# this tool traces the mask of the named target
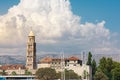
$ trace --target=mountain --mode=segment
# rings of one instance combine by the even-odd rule
[[[1,65],[8,64],[25,64],[25,56],[19,55],[0,55],[0,63]]]
[[[26,59],[26,55],[0,55],[0,65],[9,64],[24,64],[25,66]],[[98,65],[100,59],[103,57],[109,57],[113,59],[115,61],[120,62],[120,54],[93,54],[93,59],[95,59]],[[60,54],[37,54],[37,57],[36,62],[37,62],[41,59],[45,57],[49,57],[60,58]],[[83,59],[81,54],[65,54],[65,56],[66,58],[71,56],[75,56],[81,59],[82,60]],[[86,63],[87,60],[87,54],[85,57],[86,62],[85,60]]]

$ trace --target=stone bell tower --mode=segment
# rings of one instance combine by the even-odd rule
[[[31,30],[28,36],[27,47],[26,60],[26,68],[28,69],[32,69],[30,70],[35,69],[36,69],[36,47],[35,36],[33,32]]]

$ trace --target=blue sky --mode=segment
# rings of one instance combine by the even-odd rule
[[[95,23],[104,20],[106,21],[105,27],[109,29],[113,32],[119,32],[120,34],[120,29],[119,31],[120,27],[120,1],[118,0],[114,1],[116,0],[90,0],[92,1],[88,0],[70,0],[73,13],[82,17],[81,21],[82,23],[89,22]],[[7,11],[7,10],[14,5],[17,5],[19,2],[19,0],[0,0],[0,14],[2,15],[8,12]]]
[[[90,22],[94,22],[104,20],[106,21],[106,25],[104,25],[112,31],[119,32],[120,32],[119,28],[120,30],[120,1],[118,0],[90,0],[92,1],[88,0],[71,0],[72,8],[73,12],[78,15],[82,16],[82,22],[86,22],[86,21]]]
[[[96,51],[100,53],[103,53],[99,51],[102,51],[108,53],[110,52],[113,53],[116,51],[116,53],[120,53],[120,47],[118,44],[120,40],[119,35],[120,37],[120,1],[118,0],[70,0],[71,5],[71,10],[69,9],[70,8],[69,3],[56,0],[54,3],[53,0],[49,0],[50,4],[52,10],[49,9],[49,4],[47,5],[41,4],[44,3],[48,4],[48,1],[41,0],[37,0],[33,2],[32,0],[26,1],[28,0],[21,0],[22,1],[19,6],[18,4],[20,0],[0,0],[0,38],[1,36],[0,43],[0,50],[4,50],[0,52],[0,53],[10,53],[8,52],[14,53],[19,53],[19,50],[25,50],[26,46],[25,47],[26,41],[25,43],[27,37],[26,36],[29,32],[28,33],[30,27],[33,26],[32,28],[37,35],[37,40],[39,48],[38,52],[43,50],[44,53],[44,51],[48,52],[57,51],[59,52],[58,48],[64,48],[67,53],[71,52],[75,53],[74,52],[78,53],[83,50],[89,50],[94,49],[94,51]],[[56,3],[58,5],[65,5],[64,7],[60,6],[56,7]],[[10,36],[14,34],[18,35],[16,36],[12,36],[13,41]],[[3,46],[7,46],[7,50],[3,47]],[[12,7],[12,8],[8,13],[8,9],[11,8]],[[19,39],[21,43],[17,44]],[[28,14],[29,13],[31,17],[27,16]],[[73,14],[70,13],[72,9]],[[32,7],[31,4],[35,4]],[[16,5],[18,6],[15,7],[12,6]],[[13,46],[18,46],[16,50],[16,47]],[[76,15],[78,16],[80,17],[76,17]],[[80,22],[79,18],[81,18]],[[49,43],[45,43],[45,41],[47,42]],[[53,13],[51,14],[48,13]],[[49,20],[48,18],[49,15]],[[54,25],[51,24],[56,24]],[[7,31],[8,33],[5,32]],[[70,43],[75,43],[73,44]],[[9,50],[6,52],[5,51]]]

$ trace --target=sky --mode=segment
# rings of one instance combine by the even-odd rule
[[[93,1],[85,0],[71,0],[72,9],[75,14],[81,16],[82,16],[82,22],[86,22],[87,21],[96,23],[94,22],[104,20],[106,21],[105,27],[110,29],[112,32],[120,32],[119,28],[120,29],[119,25],[120,21],[119,18],[120,20],[120,14],[119,16],[120,12],[120,2],[119,0],[113,1],[115,0],[91,0]]]
[[[31,26],[36,36],[37,48],[37,52],[38,54],[53,53],[58,53],[63,49],[65,53],[72,53],[70,54],[80,53],[83,51],[91,51],[96,54],[98,53],[102,53],[106,54],[111,53],[120,53],[119,47],[120,37],[119,39],[120,33],[120,29],[119,25],[120,21],[120,2],[117,0],[118,1],[110,0],[79,0],[46,0],[47,1],[41,0],[30,0],[29,2],[26,0],[0,0],[0,50],[0,54],[25,54],[27,36],[29,33]]]
[[[73,13],[77,15],[82,16],[82,20],[80,20],[84,23],[88,21],[91,22],[95,23],[99,21],[104,20],[108,22],[105,25],[105,27],[110,29],[113,32],[119,32],[120,34],[120,32],[119,28],[120,29],[119,25],[120,21],[119,18],[120,20],[120,1],[118,0],[117,1],[111,0],[91,0],[93,1],[85,0],[70,0]],[[2,15],[6,13],[7,13],[8,9],[13,6],[18,4],[21,1],[19,0],[1,0],[0,3],[0,14],[2,14]]]

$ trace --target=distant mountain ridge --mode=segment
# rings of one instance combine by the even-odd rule
[[[9,64],[25,64],[25,56],[19,55],[20,56],[16,55],[0,55],[0,65]]]
[[[24,64],[25,66],[26,59],[26,55],[0,55],[0,65],[11,64]],[[103,57],[109,57],[113,59],[115,61],[120,62],[120,54],[93,54],[93,59],[95,59],[98,65],[100,59]],[[59,55],[57,54],[37,54],[37,57],[36,62],[37,62],[41,59],[45,57],[53,57],[56,58],[54,57],[60,58],[60,53]],[[73,55],[81,59],[82,60],[81,54],[65,54],[65,57],[73,56]],[[87,59],[87,56],[86,57]]]

